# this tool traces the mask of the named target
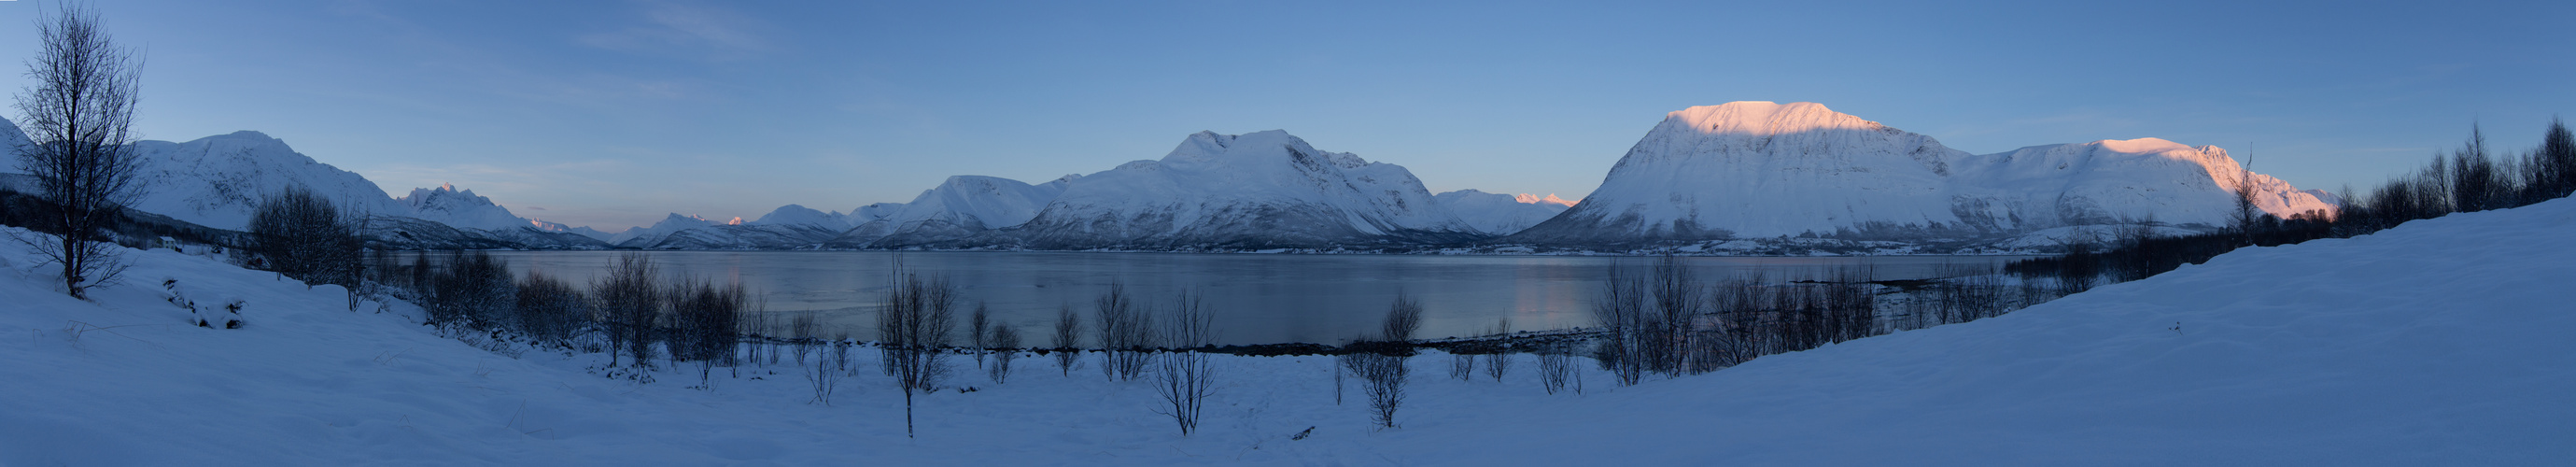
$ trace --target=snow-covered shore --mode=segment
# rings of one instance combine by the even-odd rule
[[[1437,352],[1414,359],[1413,386],[1393,430],[1372,430],[1358,390],[1336,406],[1326,357],[1218,357],[1221,385],[1198,435],[1180,437],[1143,382],[1109,383],[1088,362],[1067,378],[1042,358],[1022,358],[1008,384],[991,384],[964,359],[957,383],[978,389],[921,398],[919,438],[905,439],[900,399],[868,354],[830,406],[811,404],[806,383],[788,366],[719,376],[712,391],[689,389],[695,378],[671,371],[648,385],[592,374],[606,356],[532,353],[516,360],[436,336],[397,313],[349,312],[343,294],[168,251],[138,252],[125,284],[96,291],[96,302],[73,301],[56,292],[21,243],[0,241],[0,465],[646,464],[1161,465],[1224,463],[1307,465],[1825,465],[1886,464],[2031,465],[2543,465],[2576,462],[2576,319],[2563,298],[2576,275],[2576,250],[2563,246],[2576,222],[2576,201],[2560,200],[2518,209],[2450,215],[2357,238],[2242,250],[2145,280],[2107,286],[1996,318],[1875,337],[1757,360],[1719,372],[1618,388],[1591,372],[1583,395],[1542,393],[1527,355],[1504,382],[1448,380]],[[196,328],[159,294],[164,279],[245,299],[246,328]]]

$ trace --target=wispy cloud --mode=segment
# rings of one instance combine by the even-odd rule
[[[671,2],[651,2],[643,6],[638,23],[623,28],[577,36],[576,41],[584,45],[623,52],[652,55],[676,55],[711,60],[727,60],[770,50],[770,42],[751,32],[760,29],[756,21],[747,16],[707,5],[688,5]]]

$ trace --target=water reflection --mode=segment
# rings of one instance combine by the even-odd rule
[[[1166,306],[1184,289],[1205,295],[1222,343],[1339,342],[1371,330],[1398,294],[1419,298],[1426,308],[1422,337],[1462,336],[1486,333],[1505,317],[1516,330],[1556,329],[1590,324],[1585,308],[1603,268],[1614,263],[1647,264],[1648,258],[1525,256],[1304,255],[1021,252],[664,252],[647,252],[672,275],[741,282],[765,299],[770,312],[818,314],[834,332],[872,340],[870,324],[899,260],[902,267],[948,278],[967,298],[960,315],[980,302],[990,307],[995,318],[1018,328],[1023,336],[1049,336],[1057,308],[1069,306],[1088,319],[1092,300],[1112,282],[1123,282],[1148,308]],[[2017,257],[1893,256],[1887,257],[1699,257],[1684,259],[1704,279],[1756,273],[1775,280],[1819,276],[1837,267],[1868,266],[1879,279],[1925,278],[1943,263],[1997,264]],[[604,268],[619,252],[494,252],[521,275],[534,270],[584,285]]]

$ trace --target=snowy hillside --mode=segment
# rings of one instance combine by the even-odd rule
[[[139,141],[134,144],[138,159],[136,181],[146,192],[131,208],[217,229],[244,230],[259,199],[301,185],[339,204],[374,213],[406,213],[409,209],[386,195],[385,191],[361,176],[320,162],[290,149],[285,142],[255,131],[243,131],[178,143],[162,141]],[[0,121],[0,148],[14,146],[27,138],[13,122]],[[0,164],[0,172],[21,173],[13,156],[7,164]]]
[[[1565,214],[1508,238],[1504,242],[1593,245],[1803,236],[1890,240],[2001,236],[2063,226],[2154,220],[2179,225],[2220,226],[2233,189],[2247,177],[2224,151],[2214,147],[2191,147],[2152,138],[2032,147],[1999,154],[1973,155],[1943,146],[1938,141],[1808,103],[1737,102],[1671,112],[1612,168],[1601,187]],[[2271,177],[2255,174],[2250,177],[2265,212],[2284,217],[2334,207]]]
[[[2271,176],[2243,171],[2224,149],[2213,146],[2194,147],[2155,138],[2028,147],[2005,153],[1964,158],[1956,162],[1952,191],[1965,224],[1989,231],[2017,231],[2064,226],[2137,222],[2152,216],[2156,221],[2178,225],[2226,226],[2233,212],[2235,187],[2251,181],[2257,208],[2283,218],[2313,211],[2332,212],[2333,205]]]
[[[1192,134],[1161,160],[1140,160],[1076,179],[1025,224],[979,236],[971,242],[1010,244],[1039,249],[1156,249],[1202,247],[1237,248],[1307,247],[1341,245],[1452,243],[1483,236],[1437,204],[1413,174],[1398,165],[1369,162],[1351,154],[1320,151],[1284,131],[1273,130],[1240,135]]]
[[[588,248],[602,246],[598,241],[579,238],[597,231],[523,219],[485,198],[450,186],[416,189],[408,196],[395,198],[365,177],[320,162],[295,151],[283,141],[252,130],[177,143],[147,140],[134,143],[138,161],[136,181],[144,193],[130,208],[203,226],[236,231],[245,229],[259,202],[267,196],[300,186],[373,217],[392,218],[378,226],[382,242],[400,248],[524,247],[531,248]],[[14,124],[0,119],[0,144],[13,144],[26,138]],[[0,165],[0,172],[18,173],[15,161]]]
[[[1363,402],[1334,403],[1329,357],[1219,357],[1218,391],[1199,434],[1182,438],[1157,414],[1147,382],[1107,383],[1087,365],[1066,377],[1035,356],[1021,359],[1006,385],[966,372],[953,382],[978,388],[919,397],[920,437],[906,439],[899,398],[866,349],[830,405],[815,403],[791,364],[717,372],[714,390],[689,389],[696,376],[663,370],[647,385],[591,373],[606,357],[533,352],[515,360],[434,335],[397,303],[386,313],[348,311],[336,286],[313,287],[168,251],[137,252],[126,283],[94,290],[95,302],[72,301],[53,289],[21,242],[0,244],[0,344],[0,456],[7,465],[691,464],[1552,465],[2556,465],[2575,457],[2576,394],[2576,314],[2562,312],[2562,285],[2576,278],[2576,250],[2559,247],[2576,223],[2576,201],[2560,200],[2517,209],[2450,215],[2351,239],[2242,250],[2156,277],[2100,288],[1996,318],[1875,337],[1759,359],[1730,369],[1621,388],[1584,362],[1585,394],[1544,394],[1525,355],[1506,381],[1447,379],[1436,351],[1417,358],[1397,429],[1371,429]],[[193,328],[159,290],[172,279],[195,300],[245,299],[246,328]]]
[[[1527,228],[1563,212],[1576,203],[1558,198],[1553,194],[1543,197],[1528,194],[1510,195],[1467,189],[1436,194],[1433,199],[1444,208],[1481,233],[1498,236],[1511,234]]]

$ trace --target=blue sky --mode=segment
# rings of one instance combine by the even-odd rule
[[[2462,142],[2475,122],[2502,148],[2529,148],[2553,115],[2576,110],[2576,2],[2071,2],[1455,3],[1347,2],[960,2],[326,1],[292,2],[113,1],[97,4],[116,39],[148,50],[139,129],[147,139],[185,140],[246,129],[267,132],[320,161],[363,174],[395,194],[447,182],[477,191],[525,216],[614,230],[676,213],[752,217],[789,202],[827,210],[906,200],[949,175],[974,174],[1038,181],[1162,156],[1189,133],[1285,129],[1319,147],[1406,166],[1432,188],[1583,196],[1664,112],[1737,100],[1812,101],[1983,154],[2033,145],[2147,137],[2254,152],[2256,168],[2307,188],[2374,183]],[[0,2],[0,59],[19,64],[34,50],[33,1]],[[21,89],[25,78],[9,72],[0,83]]]

